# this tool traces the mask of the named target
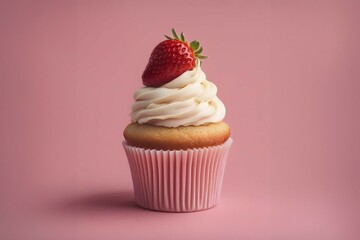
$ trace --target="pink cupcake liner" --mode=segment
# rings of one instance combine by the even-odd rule
[[[230,137],[224,144],[205,148],[182,150],[163,150],[147,149],[130,146],[124,140],[123,145],[128,159],[132,177],[135,194],[135,200],[138,205],[145,208],[159,211],[176,212],[188,212],[204,210],[212,207],[216,205],[220,198],[222,183],[228,153],[233,140]]]

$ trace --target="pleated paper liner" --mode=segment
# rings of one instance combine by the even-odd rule
[[[182,150],[164,150],[146,149],[130,146],[124,140],[123,145],[127,155],[132,176],[135,194],[135,200],[137,204],[144,208],[160,211],[175,212],[187,212],[198,211],[208,209],[216,205],[220,198],[222,182],[228,153],[233,140],[230,137],[224,144],[205,148]]]

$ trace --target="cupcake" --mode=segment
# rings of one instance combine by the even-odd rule
[[[225,116],[225,107],[217,95],[217,88],[214,83],[207,80],[205,74],[201,69],[201,60],[207,58],[201,54],[203,50],[198,41],[187,42],[182,32],[178,38],[178,36],[173,28],[173,38],[165,35],[167,39],[156,46],[152,53],[142,76],[144,86],[135,92],[131,115],[132,122],[125,128],[123,145],[129,162],[133,183],[136,203],[144,208],[160,211],[177,212],[190,212],[208,209],[216,205],[220,198],[221,189],[227,156],[232,142],[230,135],[230,128],[223,120]]]

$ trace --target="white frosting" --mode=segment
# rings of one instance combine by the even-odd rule
[[[214,123],[222,121],[225,115],[225,108],[223,104],[216,95],[217,91],[217,87],[211,82],[207,81],[205,73],[201,70],[199,60],[193,70],[184,72],[183,74],[171,81],[157,88],[149,87],[144,87],[135,92],[134,96],[135,102],[132,106],[131,118],[133,122],[137,122],[141,124],[147,123],[152,125],[170,127],[187,126],[191,125],[196,126],[208,123]]]

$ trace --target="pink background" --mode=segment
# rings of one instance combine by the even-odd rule
[[[356,1],[187,1],[169,3],[165,1],[0,1],[0,135],[0,239],[56,240],[61,239],[327,239],[359,239],[360,165],[360,27],[360,3]],[[203,69],[210,80],[218,85],[218,94],[227,107],[226,121],[231,125],[234,142],[230,155],[225,176],[221,203],[212,210],[187,214],[172,214],[147,211],[134,206],[130,170],[121,144],[123,129],[130,120],[129,115],[133,92],[141,86],[141,74],[153,48],[172,27],[185,32],[188,39],[200,40],[209,59],[203,62]]]

